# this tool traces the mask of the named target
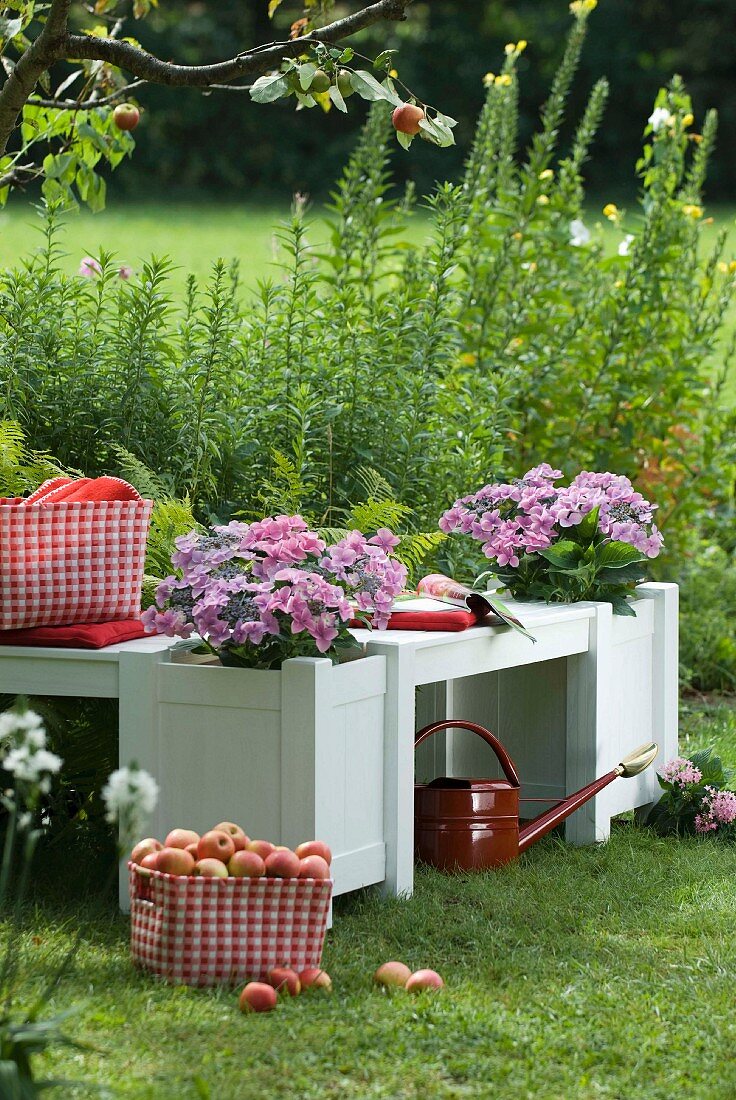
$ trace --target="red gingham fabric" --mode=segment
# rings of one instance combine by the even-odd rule
[[[320,965],[333,884],[328,880],[225,878],[175,876],[152,870],[149,877],[129,861],[131,910],[131,954],[135,963],[173,983],[204,986],[265,979],[271,968],[284,965],[298,971]]]
[[[147,535],[153,503],[149,499],[106,501],[60,501],[30,505],[0,504],[0,629],[19,629],[41,625],[70,624],[138,618]]]

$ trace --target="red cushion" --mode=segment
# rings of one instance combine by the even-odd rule
[[[391,616],[387,629],[395,630],[440,631],[459,632],[477,624],[483,620],[470,611],[457,609],[451,611],[429,612],[400,612]],[[355,628],[362,627],[366,625],[358,620],[353,620],[350,625]]]
[[[137,639],[146,636],[145,628],[139,620],[129,620],[54,626],[42,626],[25,629],[0,631],[0,645],[99,649],[117,643]]]

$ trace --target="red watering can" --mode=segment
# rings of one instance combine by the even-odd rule
[[[643,771],[656,757],[659,748],[653,742],[643,745],[624,758],[616,768],[567,797],[520,828],[519,801],[551,801],[547,799],[520,799],[520,782],[514,764],[499,740],[487,730],[473,722],[451,719],[430,724],[416,734],[415,748],[436,732],[449,728],[463,728],[471,731],[485,740],[495,752],[505,776],[500,780],[442,777],[425,784],[415,784],[415,851],[419,860],[443,870],[479,870],[495,867],[511,861],[618,777],[631,777]]]

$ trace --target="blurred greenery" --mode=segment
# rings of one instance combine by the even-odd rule
[[[126,164],[115,181],[115,193],[137,198],[161,193],[191,196],[203,190],[218,198],[251,200],[259,195],[286,202],[295,189],[323,197],[346,157],[366,111],[355,97],[348,115],[295,112],[293,102],[257,107],[246,96],[149,87],[139,93],[145,111],[132,164]],[[595,80],[603,74],[610,80],[612,94],[588,173],[589,191],[620,197],[635,189],[631,170],[656,90],[676,72],[683,74],[693,98],[697,122],[709,105],[719,109],[721,133],[710,176],[709,198],[734,199],[734,174],[730,151],[736,139],[736,4],[729,0],[602,0],[591,21],[591,33],[571,103],[571,117],[577,117]],[[521,138],[526,140],[558,59],[570,20],[566,0],[482,0],[460,5],[449,0],[416,1],[408,22],[356,37],[355,46],[370,54],[385,45],[399,47],[399,76],[420,96],[458,119],[457,149],[439,150],[420,143],[396,160],[398,175],[414,179],[420,191],[428,191],[436,179],[457,177],[483,97],[482,77],[488,70],[499,71],[505,42],[526,38],[530,44],[519,65],[521,80]],[[231,55],[234,43],[245,46],[273,39],[274,29],[267,19],[265,0],[244,5],[237,0],[220,0],[216,3],[169,0],[133,29],[144,45],[164,56],[195,64]],[[284,2],[279,14],[285,30],[297,7]]]

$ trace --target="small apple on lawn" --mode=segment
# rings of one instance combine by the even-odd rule
[[[332,991],[332,982],[327,972],[318,968],[309,968],[299,973],[299,978],[301,985],[303,991],[312,988],[328,991]]]
[[[412,136],[420,133],[420,120],[425,119],[425,113],[423,109],[414,104],[404,103],[395,108],[392,114],[392,121],[394,128],[398,131]]]
[[[113,120],[116,127],[121,130],[126,131],[133,131],[137,126],[140,119],[140,111],[135,105],[127,103],[117,105],[113,113]]]
[[[397,987],[404,988],[411,975],[411,969],[403,963],[398,961],[392,960],[381,965],[376,971],[374,975],[374,981],[378,984],[387,987]]]
[[[434,990],[444,988],[444,981],[438,973],[430,969],[421,969],[411,975],[407,981],[405,987],[407,992],[414,993],[426,990]]]
[[[271,985],[260,982],[251,982],[246,985],[240,994],[239,1003],[241,1011],[245,1013],[272,1011],[276,1006],[278,997],[276,991]]]
[[[268,983],[279,993],[287,994],[292,997],[297,996],[301,991],[301,984],[299,976],[293,969],[286,967],[277,967],[270,970],[268,974]]]

